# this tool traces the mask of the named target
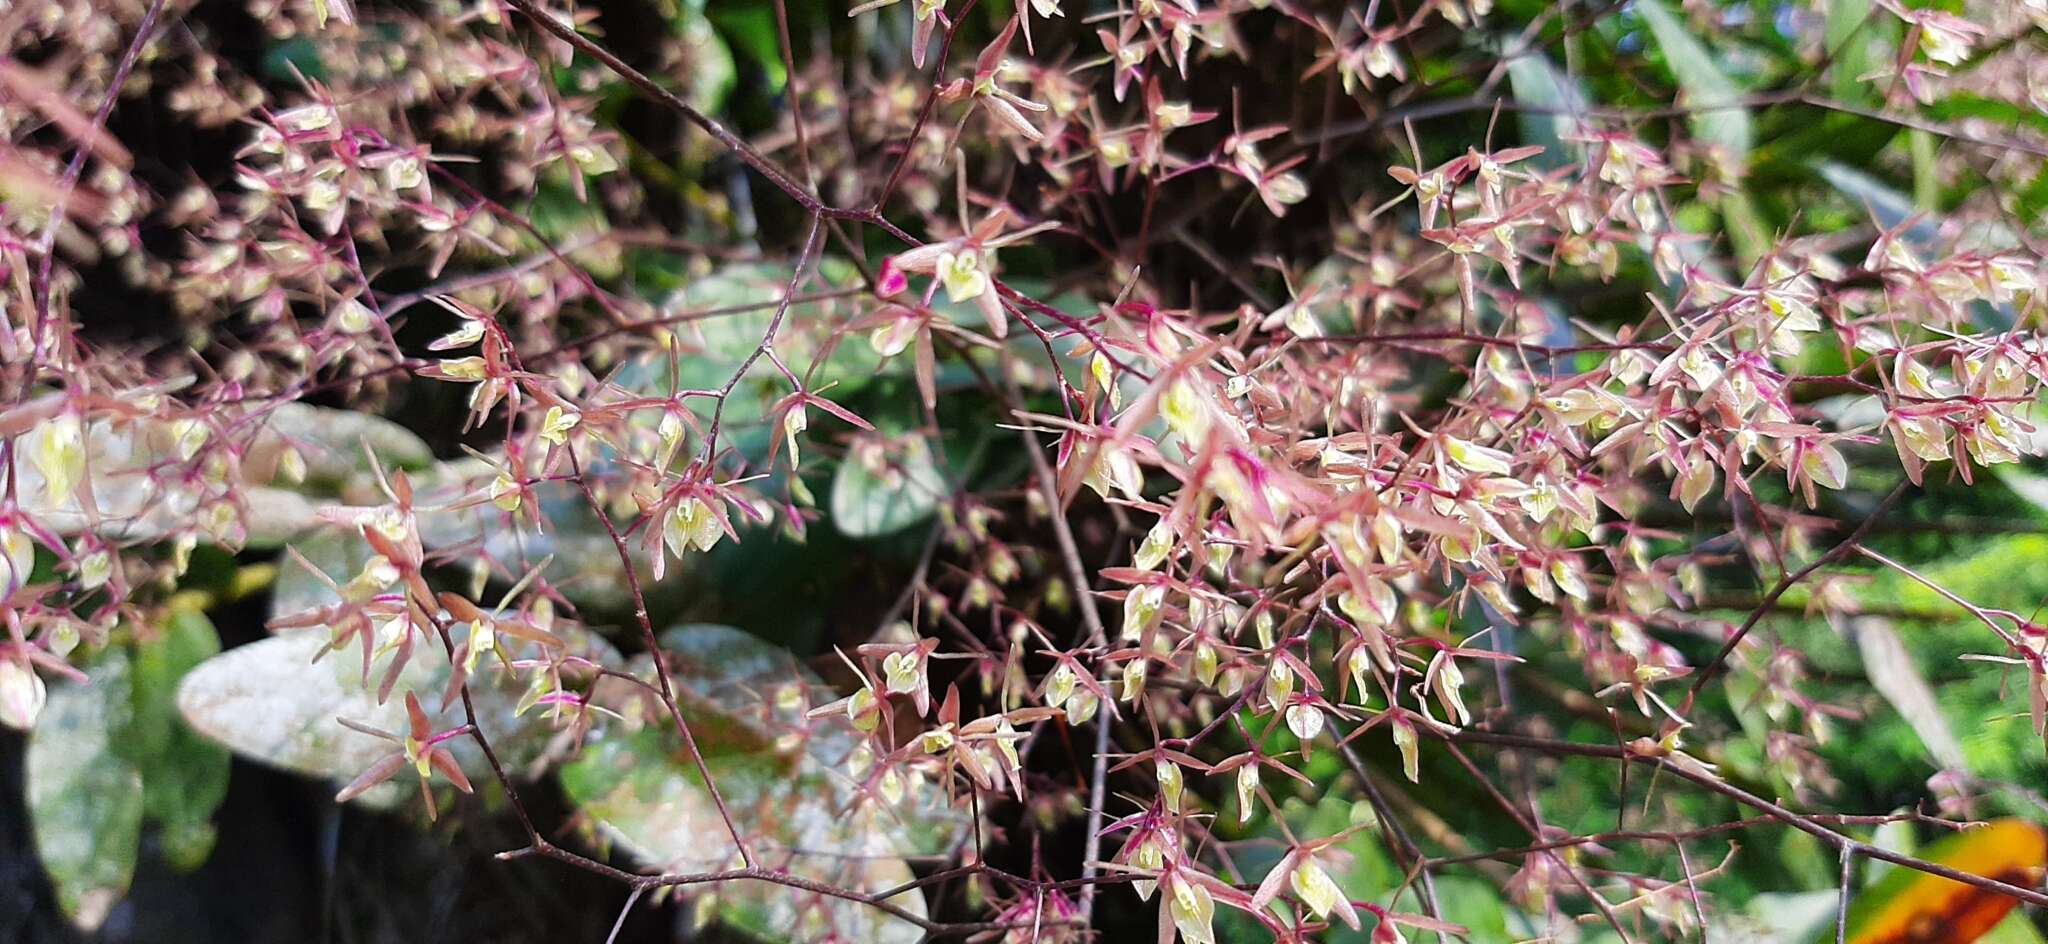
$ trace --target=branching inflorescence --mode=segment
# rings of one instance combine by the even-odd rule
[[[1437,879],[1462,868],[1504,888],[1539,936],[1601,925],[1628,941],[1701,934],[1718,912],[1688,849],[1770,824],[1810,834],[1850,864],[1872,858],[2046,905],[2024,875],[1975,875],[1859,839],[1859,827],[1969,819],[1968,796],[1936,816],[1810,812],[1831,777],[1818,751],[1849,710],[1815,695],[1800,651],[1766,640],[1787,607],[1838,620],[1864,609],[1835,577],[1863,563],[1928,586],[1976,620],[2033,735],[2048,735],[2048,630],[2021,611],[1969,602],[1874,542],[1914,500],[2042,455],[2041,223],[2011,153],[2041,153],[2041,134],[1952,122],[1927,109],[1974,68],[1992,85],[2040,73],[2039,5],[1969,18],[1878,3],[1855,32],[1775,33],[1805,69],[1744,95],[1663,3],[1494,6],[1491,0],[1316,7],[1277,0],[1111,4],[868,3],[830,27],[775,11],[780,123],[742,134],[692,75],[704,37],[608,38],[594,13],[531,0],[426,3],[424,10],[256,0],[269,29],[314,51],[253,72],[187,4],[42,1],[0,11],[13,39],[0,66],[5,201],[0,258],[0,583],[7,622],[0,713],[31,727],[56,677],[82,682],[101,650],[149,635],[199,548],[265,549],[321,536],[364,548],[342,571],[292,549],[278,572],[317,575],[319,597],[271,621],[277,634],[314,633],[376,704],[404,704],[403,732],[343,719],[391,743],[339,799],[414,769],[431,816],[438,784],[496,783],[528,840],[502,858],[544,857],[618,879],[631,895],[758,885],[790,901],[797,939],[885,937],[841,922],[891,919],[925,936],[1020,942],[1082,940],[1112,886],[1156,899],[1161,940],[1217,941],[1220,909],[1287,942],[1342,924],[1382,941],[1469,933],[1445,915]],[[811,678],[712,695],[663,636],[671,595],[736,543],[797,544],[821,526],[868,538],[932,521],[878,628],[837,629],[836,692]],[[723,846],[707,868],[685,868],[612,822],[652,871],[626,869],[531,820],[518,792],[531,774],[642,733],[671,738]],[[829,761],[829,818],[891,830],[950,823],[939,851],[890,882],[790,839],[841,832],[768,823],[770,802],[723,776],[722,751],[758,734],[761,755]],[[1789,160],[1756,140],[1782,112],[1927,139],[1924,170],[1992,181],[1942,216],[1888,205],[1860,170]],[[396,415],[457,391],[439,461],[409,462],[312,403]],[[1577,757],[1619,773],[1623,822],[1592,831],[1530,789]],[[1448,843],[1432,782],[1455,782],[1524,844],[1493,849]],[[1382,899],[1353,898],[1333,877],[1359,834],[1383,845],[1404,876]],[[486,699],[503,683],[551,738],[539,755],[509,753]],[[1634,45],[1600,61],[1671,70],[1599,83],[1601,106],[1568,64],[1619,31]],[[232,169],[135,153],[157,127],[181,129]],[[1363,804],[1351,825],[1307,834],[1298,801],[1328,792]],[[1674,848],[1682,875],[1597,858],[1619,844]],[[1839,206],[1764,206],[1827,181],[1862,181]],[[1078,829],[1086,851],[1054,862],[1039,841]],[[927,909],[923,892],[962,887],[976,906]],[[1713,4],[1694,4],[1699,30],[1737,35]],[[1826,83],[1856,62],[1866,101]],[[137,325],[103,314],[127,298],[150,308]],[[1768,747],[1760,761],[1723,745],[1747,732]],[[618,119],[629,96],[663,117]],[[835,55],[842,31],[872,47]]]

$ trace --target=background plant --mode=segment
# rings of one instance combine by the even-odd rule
[[[2048,70],[2041,4],[1368,2],[786,4],[29,3],[5,9],[0,566],[7,624],[0,718],[26,732],[23,794],[58,907],[88,930],[117,913],[139,861],[198,867],[233,816],[227,749],[495,849],[469,870],[589,873],[607,897],[592,934],[621,935],[659,899],[700,933],[796,940],[1248,939],[1881,939],[1886,922],[1992,900],[2039,904],[2040,830],[2010,823],[1913,855],[1917,845],[1984,818],[2039,822],[2048,703],[2038,455]],[[432,931],[343,911],[337,925],[409,940]],[[460,902],[440,927],[511,937]],[[1993,933],[2037,939],[2023,912]]]

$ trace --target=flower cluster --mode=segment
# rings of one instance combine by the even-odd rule
[[[188,593],[200,547],[241,554],[280,589],[269,631],[314,639],[404,731],[345,721],[390,743],[339,792],[348,801],[411,768],[432,817],[440,781],[466,794],[571,761],[687,763],[661,807],[715,816],[731,847],[644,855],[811,895],[786,918],[804,939],[862,939],[839,905],[989,941],[1078,941],[1118,886],[1158,909],[1159,940],[1214,944],[1231,924],[1302,942],[1339,923],[1383,941],[1456,933],[1430,890],[1360,889],[1358,850],[1388,855],[1427,889],[1432,870],[1407,821],[1465,862],[1429,789],[1474,779],[1532,845],[1490,877],[1534,935],[1568,936],[1592,920],[1689,934],[1705,913],[1692,879],[1584,864],[1612,851],[1544,820],[1527,767],[1469,756],[1470,744],[1646,764],[1712,790],[1739,773],[1805,802],[1834,789],[1825,742],[1857,713],[1817,694],[1817,671],[1757,625],[1795,603],[1839,620],[1863,607],[1832,575],[1858,552],[1968,608],[2027,693],[2026,723],[2048,736],[2048,632],[2030,617],[1966,601],[1861,541],[1902,495],[1996,483],[2048,449],[2037,422],[2048,373],[2038,175],[1965,146],[2008,140],[1920,113],[1964,69],[2003,69],[1987,20],[1880,2],[1902,39],[1881,74],[1908,91],[1835,106],[1829,118],[1946,133],[1955,151],[1905,144],[1912,199],[1827,156],[1810,167],[1748,145],[1754,112],[1816,95],[1745,102],[1666,3],[1592,14],[1616,75],[1667,69],[1677,87],[1647,105],[1553,65],[1591,54],[1570,15],[1510,13],[1482,0],[1324,10],[1275,0],[1146,0],[1093,11],[938,0],[857,4],[801,57],[778,2],[772,126],[730,129],[724,106],[751,83],[669,81],[744,48],[686,3],[671,34],[619,36],[591,6],[435,0],[412,12],[256,0],[280,40],[268,66],[217,48],[204,18],[178,42],[151,31],[191,3],[32,1],[0,67],[0,723],[32,729],[49,700]],[[888,821],[959,823],[927,877],[840,888],[801,845]],[[805,669],[676,652],[659,626],[764,607],[818,639]],[[518,692],[507,725],[545,714],[546,749],[502,762],[483,693]],[[135,148],[165,128],[228,156],[170,174]],[[727,735],[797,774],[734,796]],[[972,915],[903,904],[930,882],[959,881]],[[578,802],[620,839],[624,787]],[[518,809],[533,850],[607,872],[546,835]],[[680,119],[672,128],[618,107],[649,95]],[[117,312],[135,297],[163,316],[135,325]],[[874,44],[841,62],[833,39]]]

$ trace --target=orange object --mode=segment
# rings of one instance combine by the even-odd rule
[[[1991,930],[2020,902],[2012,897],[1904,867],[1894,867],[1884,878],[1865,891],[1852,908],[1846,939],[1850,944],[1969,944]],[[1925,848],[1920,857],[1948,867],[2026,887],[2039,886],[2048,860],[2048,832],[2027,821],[2007,819],[1949,836]]]

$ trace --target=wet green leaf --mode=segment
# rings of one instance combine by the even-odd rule
[[[132,644],[110,647],[89,670],[89,683],[57,687],[31,740],[29,806],[41,855],[67,913],[84,928],[94,927],[124,894],[134,868],[141,827],[145,820],[160,828],[158,849],[174,868],[191,869],[202,863],[213,847],[213,814],[225,796],[229,771],[228,753],[198,738],[176,715],[172,695],[185,672],[220,648],[212,624],[197,611],[180,610],[152,632],[138,632]]]
[[[50,528],[64,535],[90,530],[113,539],[137,543],[158,540],[191,526],[194,510],[188,503],[165,500],[152,475],[162,463],[180,461],[171,424],[148,419],[114,424],[100,419],[87,427],[85,449],[93,514],[88,515],[74,494],[51,502],[42,472],[35,463],[21,463],[15,470],[21,478],[14,488],[22,508]],[[271,546],[318,521],[313,503],[296,492],[248,481],[236,492],[245,510],[239,518],[248,546]]]
[[[624,389],[653,394],[720,390],[761,343],[776,319],[778,302],[789,288],[791,272],[786,266],[737,262],[685,283],[661,302],[665,316],[693,315],[675,326],[675,355],[646,355],[623,367],[615,381]],[[791,302],[776,334],[776,354],[799,372],[823,358],[807,381],[813,389],[831,388],[828,396],[838,401],[862,387],[884,365],[864,338],[843,333],[854,309],[837,299]],[[769,431],[763,421],[772,405],[790,392],[789,384],[765,357],[752,364],[725,404],[720,439],[756,459],[765,454]],[[827,259],[798,290],[798,296],[814,294],[851,278],[845,263]],[[705,425],[712,419],[717,400],[695,395],[687,400]]]

